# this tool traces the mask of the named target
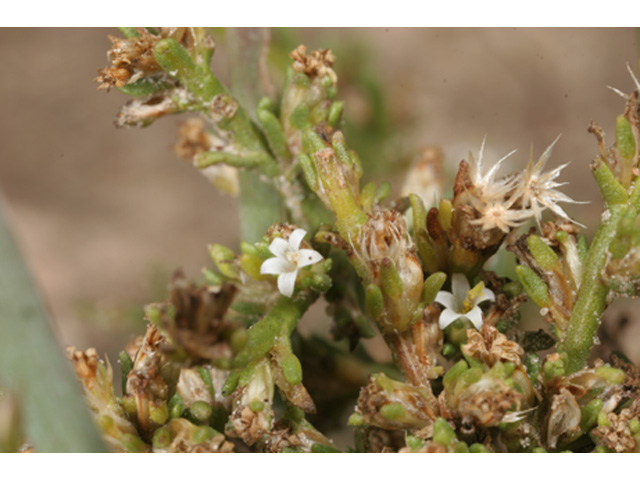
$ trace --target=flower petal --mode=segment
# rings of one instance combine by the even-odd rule
[[[474,304],[476,306],[481,303],[488,300],[495,301],[495,294],[490,289],[484,288],[486,289],[483,289],[480,295],[475,299]]]
[[[323,256],[318,252],[314,250],[310,249],[300,249],[298,252],[298,256],[297,267],[300,268],[317,263],[322,260],[323,260]]]
[[[279,257],[284,257],[286,253],[292,251],[290,244],[285,240],[278,237],[273,239],[273,240],[268,248],[273,254]]]
[[[302,239],[306,236],[307,232],[304,230],[299,228],[299,229],[294,230],[289,237],[289,238],[288,242],[292,249],[294,250],[298,250],[300,246]]]
[[[456,273],[452,275],[452,291],[453,295],[460,304],[464,301],[470,288],[469,282],[464,274],[460,273]]]
[[[288,273],[295,269],[295,265],[283,258],[279,257],[273,257],[268,259],[263,262],[260,268],[260,274],[264,275],[265,274],[283,274]]]
[[[482,312],[480,308],[476,306],[464,315],[467,319],[468,318],[475,327],[478,331],[482,326],[483,322]]]
[[[447,308],[441,312],[439,319],[439,325],[440,329],[444,330],[448,326],[456,320],[462,316],[462,315],[449,308]]]
[[[294,291],[297,274],[297,270],[293,270],[295,271],[282,274],[278,277],[278,288],[281,294],[288,297],[291,297]]]
[[[455,310],[458,308],[456,300],[453,294],[449,292],[443,291],[439,291],[436,296],[435,301],[448,308],[449,309]]]

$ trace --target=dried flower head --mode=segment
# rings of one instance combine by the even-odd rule
[[[533,151],[531,151],[530,158],[526,168],[521,176],[517,190],[513,195],[517,197],[521,198],[522,207],[531,211],[532,215],[540,225],[542,212],[547,208],[559,216],[565,219],[575,223],[558,204],[559,202],[572,203],[586,203],[575,201],[566,195],[556,190],[556,188],[567,184],[565,183],[558,183],[554,181],[568,164],[568,162],[548,172],[544,173],[542,171],[550,157],[554,146],[560,138],[560,134],[547,148],[534,165],[533,156]]]
[[[316,77],[321,78],[328,75],[334,84],[337,82],[337,76],[331,67],[336,60],[335,56],[330,49],[312,51],[308,55],[306,52],[308,48],[304,45],[300,45],[290,53],[290,57],[294,60],[293,68],[296,72],[300,72],[305,74],[312,78]]]
[[[446,307],[441,313],[439,319],[439,325],[441,329],[445,329],[449,325],[459,318],[468,318],[476,328],[480,329],[483,323],[482,311],[478,305],[483,302],[488,300],[495,301],[495,296],[492,291],[484,287],[484,283],[480,282],[471,289],[468,280],[464,274],[457,273],[452,275],[452,293],[443,291],[437,293],[435,301]]]
[[[113,66],[98,70],[99,76],[95,80],[100,83],[99,89],[109,89],[113,86],[120,88],[141,78],[146,75],[162,71],[153,54],[153,47],[160,37],[152,34],[145,30],[139,29],[139,36],[125,39],[109,35],[109,39],[112,43],[112,47],[108,54]]]
[[[511,362],[517,365],[521,365],[521,357],[525,352],[518,343],[508,340],[506,336],[498,331],[494,326],[487,324],[483,324],[481,331],[476,331],[470,328],[467,332],[467,343],[462,346],[462,351],[467,357],[479,360],[490,367],[499,361],[506,361]]]
[[[268,249],[276,256],[264,261],[260,269],[260,274],[267,274],[278,275],[278,288],[282,295],[289,297],[293,295],[296,280],[299,270],[305,267],[319,262],[323,259],[322,255],[315,250],[300,248],[301,243],[307,232],[302,229],[297,229],[292,232],[287,240],[278,237],[274,238]]]

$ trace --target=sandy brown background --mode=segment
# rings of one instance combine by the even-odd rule
[[[125,98],[121,93],[96,92],[96,68],[106,65],[107,33],[117,34],[116,29],[1,29],[0,34],[0,88],[2,111],[0,118],[0,186],[6,198],[15,233],[50,306],[63,342],[85,348],[93,344],[112,356],[129,334],[142,328],[140,305],[158,299],[172,269],[181,265],[191,278],[197,278],[201,267],[210,263],[205,246],[213,241],[234,247],[238,241],[235,199],[220,195],[190,166],[176,159],[171,150],[178,118],[166,118],[143,130],[116,130],[111,122]],[[506,171],[524,167],[531,142],[538,154],[560,133],[564,133],[549,165],[572,162],[561,178],[572,183],[563,190],[579,200],[597,199],[589,205],[567,209],[588,225],[596,223],[601,207],[587,165],[596,153],[596,141],[585,131],[590,120],[597,119],[613,141],[615,116],[622,112],[623,100],[606,88],[609,84],[628,92],[633,88],[625,63],[636,64],[639,54],[635,29],[350,29],[327,31],[314,29],[293,32],[313,49],[355,40],[368,46],[373,70],[387,90],[393,114],[410,126],[399,132],[405,153],[433,143],[442,146],[451,169],[470,150],[476,152],[484,135],[488,135],[487,156],[493,161],[516,147],[520,151]],[[355,91],[348,97],[347,118],[365,108]],[[340,77],[341,63],[349,59],[339,58],[335,68]],[[615,314],[633,309],[624,303]],[[627,328],[640,334],[637,323]]]

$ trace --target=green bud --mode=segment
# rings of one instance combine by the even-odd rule
[[[165,449],[170,445],[171,441],[171,437],[170,433],[169,428],[165,426],[166,427],[161,427],[155,430],[152,440],[153,447],[159,449]]]
[[[425,209],[424,204],[422,200],[418,195],[414,194],[410,194],[409,198],[412,210],[414,231],[426,229],[426,221],[427,213]]]
[[[526,355],[524,362],[525,367],[530,379],[535,383],[537,382],[537,378],[541,368],[541,364],[540,359],[538,355],[534,353],[530,353]]]
[[[356,177],[359,179],[362,177],[363,171],[362,164],[358,155],[354,150],[350,150],[352,151],[349,151],[350,160],[355,172]]]
[[[255,400],[251,402],[250,402],[248,406],[252,411],[256,412],[260,412],[264,410],[264,402],[263,402],[259,400]]]
[[[153,303],[147,305],[144,307],[145,315],[149,322],[158,327],[162,327],[162,309],[159,303]]]
[[[387,198],[391,191],[391,186],[389,182],[385,181],[380,184],[376,191],[375,198],[374,200],[376,204],[381,202],[382,201],[386,198]]]
[[[184,404],[180,396],[176,393],[169,402],[169,413],[171,418],[177,418],[181,417],[185,410]]]
[[[537,447],[532,450],[532,453],[547,453],[546,449],[542,447]]]
[[[489,451],[486,446],[480,443],[473,443],[469,448],[470,453],[489,453]]]
[[[640,432],[640,420],[637,418],[632,418],[628,423],[628,427],[632,435],[635,435]]]
[[[550,246],[545,243],[541,238],[536,235],[530,235],[527,240],[529,250],[540,267],[545,270],[552,270],[559,269],[561,266],[557,255]]]
[[[369,182],[361,189],[360,196],[361,203],[364,209],[366,210],[370,209],[374,205],[376,192],[376,186],[374,182]]]
[[[112,417],[108,415],[101,415],[97,418],[97,422],[102,431],[106,431],[114,426],[114,421]],[[18,449],[20,445],[16,445],[14,449],[0,449],[0,452],[5,453],[11,453]],[[0,446],[4,447],[0,442]]]
[[[595,369],[595,374],[603,378],[612,384],[622,384],[626,376],[623,370],[606,365],[604,365]]]
[[[453,207],[452,202],[446,199],[441,199],[438,211],[438,216],[439,222],[444,231],[447,232],[450,230],[452,222],[453,212]]]
[[[310,80],[308,76],[301,72],[297,72],[292,76],[291,81],[294,85],[298,87],[302,87],[307,88],[310,84]]]
[[[553,378],[565,375],[565,370],[564,363],[560,360],[556,361],[549,361],[545,362],[542,368],[543,376],[546,382],[547,381]]]
[[[618,181],[607,165],[604,163],[600,163],[593,171],[594,175],[599,187],[602,196],[606,203],[613,205],[626,203],[628,199],[628,195],[625,189]]]
[[[346,165],[351,165],[351,158],[346,146],[344,135],[340,131],[336,131],[333,135],[331,139],[332,146],[334,150],[339,161]]]
[[[211,439],[219,433],[211,427],[207,425],[204,426],[200,426],[195,429],[192,434],[191,438],[191,442],[196,445],[203,443]]]
[[[364,424],[364,420],[362,416],[362,415],[357,412],[353,412],[355,413],[351,414],[348,420],[347,424],[350,426],[363,426]]]
[[[205,281],[210,285],[214,286],[218,286],[223,284],[225,280],[223,276],[216,272],[208,268],[204,267],[201,271],[205,278]]]
[[[530,268],[524,265],[519,265],[514,268],[520,282],[531,299],[541,308],[549,307],[551,304],[546,283]]]
[[[469,449],[468,445],[465,442],[461,441],[454,445],[453,450],[454,453],[469,453]]]
[[[231,336],[230,341],[230,345],[233,352],[236,353],[243,349],[246,344],[248,340],[248,334],[246,329],[242,328],[234,331]]]
[[[342,452],[334,447],[326,445],[323,445],[319,443],[314,443],[311,448],[311,453],[340,453]]]
[[[444,343],[442,350],[442,355],[446,357],[450,357],[454,355],[458,352],[458,350],[453,344],[446,342],[448,343]]]
[[[127,38],[135,38],[140,37],[140,33],[137,28],[138,27],[118,27],[118,30]]]
[[[236,256],[232,250],[220,244],[211,244],[209,247],[209,253],[212,259],[221,273],[226,276],[233,279],[239,279],[240,276],[238,267],[235,262]]]
[[[279,158],[283,158],[288,159],[291,155],[280,121],[271,111],[258,109],[256,115],[259,123],[273,153]]]
[[[580,423],[580,427],[583,433],[587,433],[591,428],[597,421],[603,405],[602,399],[596,398],[586,404],[582,410]]]
[[[228,396],[235,391],[239,381],[240,375],[240,371],[236,371],[229,372],[229,374],[223,385],[222,389],[222,393],[224,396]]]
[[[445,389],[449,389],[458,378],[465,372],[470,368],[465,360],[460,360],[453,366],[447,371],[443,378],[443,384]]]
[[[260,280],[261,276],[260,269],[262,264],[264,260],[257,255],[242,254],[239,258],[239,264],[243,271],[247,273],[251,277],[256,280]]]
[[[343,101],[336,101],[331,103],[329,110],[328,117],[327,121],[330,126],[335,127],[338,123],[342,114],[344,103]]]
[[[363,338],[371,338],[375,337],[376,333],[369,322],[367,318],[363,315],[357,315],[353,320],[355,324],[358,329],[358,331]]]
[[[122,446],[127,452],[134,453],[141,453],[147,451],[147,445],[137,436],[133,434],[127,433],[120,438],[120,442]]]
[[[607,416],[607,413],[601,410],[598,414],[597,419],[598,426],[610,426],[610,422]]]
[[[587,255],[589,247],[588,242],[585,236],[581,234],[579,235],[578,236],[578,240],[577,244],[578,252],[581,262],[585,262]]]
[[[292,353],[286,355],[282,361],[281,364],[285,378],[289,384],[294,385],[299,385],[302,381],[302,367],[298,358]]]
[[[504,376],[506,377],[510,377],[515,371],[516,367],[514,363],[512,362],[504,362],[502,364],[504,368]]]
[[[159,406],[150,406],[149,413],[149,417],[154,424],[162,425],[169,419],[169,413],[167,403],[163,403]]]
[[[384,405],[380,408],[380,414],[386,419],[390,421],[396,420],[406,415],[407,412],[405,407],[403,405],[396,403],[392,403]]]
[[[137,406],[135,398],[131,396],[126,396],[122,398],[123,409],[124,407],[125,412],[131,416],[135,415],[137,411]]]
[[[381,263],[380,274],[380,281],[382,290],[385,294],[385,295],[394,300],[400,300],[404,289],[401,277],[394,263],[387,257],[384,257]]]
[[[121,351],[119,354],[119,361],[121,369],[122,375],[122,392],[123,396],[126,395],[126,389],[127,377],[129,373],[133,367],[133,361],[125,351]]]
[[[300,154],[298,157],[298,163],[301,167],[305,176],[307,182],[312,191],[318,191],[319,185],[318,175],[314,165],[311,159],[308,155],[304,154]]]
[[[634,159],[636,147],[633,132],[629,122],[624,115],[619,115],[616,120],[616,142],[617,150],[624,159],[630,160]]]
[[[378,320],[382,314],[384,310],[384,300],[382,292],[378,286],[374,284],[371,284],[366,287],[366,305],[368,314],[375,320]]]
[[[332,281],[330,276],[326,274],[322,273],[314,273],[310,278],[310,284],[312,289],[320,293],[324,293],[324,292],[328,291],[332,284]]]
[[[329,99],[334,99],[338,92],[338,89],[336,85],[331,85],[327,90],[326,97]]]
[[[310,129],[306,129],[303,134],[303,146],[309,153],[314,154],[319,152],[329,147],[320,136],[314,131]]]
[[[316,125],[322,122],[326,122],[329,112],[329,107],[330,105],[328,101],[322,101],[315,105],[311,110],[309,116],[309,120],[312,125]]]
[[[457,438],[454,431],[447,421],[440,417],[439,417],[434,421],[433,432],[433,441],[442,445],[448,447],[457,440]]]
[[[307,126],[309,114],[309,107],[305,104],[298,104],[293,110],[290,115],[289,120],[294,129],[303,130]]]
[[[406,437],[406,445],[414,451],[419,449],[424,446],[424,442],[419,438],[413,435],[407,434]]]
[[[265,96],[260,99],[258,103],[257,108],[259,110],[263,110],[268,111],[272,113],[276,113],[277,109],[277,107],[276,103],[271,97]]]
[[[190,406],[188,410],[191,418],[197,423],[207,423],[212,413],[212,408],[210,404],[204,401],[196,401]]]
[[[437,272],[432,274],[425,280],[422,293],[422,300],[427,306],[434,302],[437,294],[441,289],[445,282],[447,277],[445,273],[441,272]]]
[[[467,385],[473,384],[479,381],[483,377],[483,372],[481,368],[475,367],[467,370],[461,373],[459,377],[460,381]]]

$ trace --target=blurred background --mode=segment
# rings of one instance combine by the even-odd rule
[[[0,29],[1,89],[3,114],[0,118],[0,185],[17,239],[51,310],[61,342],[83,348],[94,346],[114,359],[132,334],[143,332],[142,306],[148,302],[163,300],[171,273],[180,266],[191,279],[200,280],[200,268],[210,265],[206,245],[215,242],[237,249],[239,238],[236,199],[220,194],[191,166],[177,159],[172,150],[181,117],[165,117],[146,129],[116,130],[112,120],[127,98],[115,90],[107,94],[93,82],[97,68],[107,66],[108,34],[119,35],[117,29]],[[346,101],[345,119],[348,145],[358,150],[371,177],[390,179],[398,192],[404,170],[425,146],[441,146],[447,165],[445,175],[449,186],[458,162],[471,151],[477,153],[483,137],[487,135],[486,158],[489,164],[517,147],[518,152],[503,169],[505,173],[524,168],[532,144],[536,158],[559,133],[563,133],[548,166],[571,162],[559,179],[571,182],[562,190],[576,200],[592,200],[589,205],[569,205],[566,210],[586,226],[596,225],[602,208],[588,165],[597,152],[596,140],[586,131],[590,120],[596,120],[608,133],[608,144],[614,141],[615,117],[623,112],[624,100],[605,87],[609,84],[629,93],[634,87],[625,65],[628,61],[635,70],[639,56],[637,29],[351,29],[273,29],[270,59],[274,84],[279,87],[289,51],[302,42],[311,49],[330,48],[338,55],[339,96]],[[640,351],[631,339],[640,337],[640,322],[634,320],[630,302],[619,302],[607,314],[606,327],[623,334],[622,346],[637,364]],[[219,30],[214,70],[223,79],[227,78],[224,32]],[[319,323],[318,330],[327,333],[330,326]]]

